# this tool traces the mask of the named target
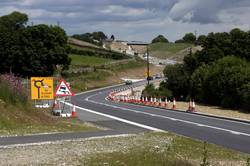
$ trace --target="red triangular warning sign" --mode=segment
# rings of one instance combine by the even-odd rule
[[[67,96],[74,96],[74,94],[69,87],[65,80],[60,80],[60,82],[58,86],[56,87],[55,96],[62,96],[60,97]]]

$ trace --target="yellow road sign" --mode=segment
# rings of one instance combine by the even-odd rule
[[[54,99],[53,79],[53,78],[54,77],[31,77],[31,99],[34,100],[43,100]]]
[[[148,74],[150,77],[150,72],[149,70],[149,74],[146,70],[145,73],[144,73],[147,78]]]

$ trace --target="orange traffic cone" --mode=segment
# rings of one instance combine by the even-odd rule
[[[142,104],[145,104],[146,102],[146,101],[145,97],[142,97]]]
[[[162,99],[160,97],[159,101],[159,105],[157,106],[161,107],[162,105]]]
[[[150,105],[154,104],[153,103],[153,98],[151,96],[150,101]]]
[[[195,107],[195,103],[193,99],[191,111],[194,112],[196,112]]]
[[[74,104],[73,107],[71,114],[72,117],[76,117],[76,108]]]
[[[175,110],[176,108],[176,101],[174,97],[173,101],[173,105],[172,109]]]
[[[58,102],[55,98],[53,105],[53,110],[60,110],[60,102]]]
[[[154,106],[155,106],[159,105],[157,104],[157,100],[158,99],[154,98]]]
[[[149,105],[148,99],[147,95],[145,99],[145,104],[148,105]]]
[[[164,105],[167,109],[168,107],[168,103],[167,96],[165,100],[165,105]]]
[[[192,112],[192,102],[190,98],[189,106],[186,112]]]

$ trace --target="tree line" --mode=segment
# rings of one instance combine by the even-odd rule
[[[72,35],[73,38],[87,42],[98,45],[98,46],[102,46],[103,42],[103,40],[106,40],[107,38],[106,34],[102,33],[104,32],[99,31],[98,32],[88,33],[80,34],[76,34]],[[114,39],[114,37],[112,34],[111,38]]]
[[[194,54],[191,53],[184,58],[184,63],[165,67],[164,73],[167,78],[167,80],[161,83],[159,89],[155,89],[154,87],[147,87],[150,91],[152,95],[175,97],[179,100],[185,100],[187,101],[191,98],[195,98],[195,100],[203,103],[222,106],[224,107],[242,109],[250,111],[250,36],[250,31],[246,32],[239,29],[234,29],[229,32],[215,33],[210,33],[202,39],[201,45],[204,48]]]
[[[28,15],[18,12],[14,12],[10,14],[0,17],[0,60],[1,64],[0,73],[8,73],[10,72],[22,77],[39,76],[52,76],[57,67],[63,68],[63,70],[67,69],[71,61],[71,60],[68,56],[67,36],[64,30],[58,26],[50,26],[42,24],[38,25],[30,26],[27,25],[28,21]]]
[[[197,45],[201,45],[204,41],[206,37],[205,35],[201,35],[197,37],[192,33],[187,33],[181,38],[183,39],[179,39],[174,42],[177,43],[189,43]],[[152,43],[169,43],[168,39],[164,36],[162,35],[158,35],[158,36],[154,38],[151,42]]]

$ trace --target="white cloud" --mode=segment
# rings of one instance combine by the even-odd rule
[[[235,27],[239,27],[245,30],[249,29],[248,20],[250,16],[250,0],[90,0],[58,0],[54,1],[50,0],[0,0],[0,15],[6,15],[13,11],[19,11],[27,13],[29,16],[30,20],[36,24],[40,23],[55,24],[59,22],[62,27],[64,27],[68,34],[91,32],[92,31],[103,31],[109,34],[114,34],[122,39],[135,40],[150,40],[159,34],[163,34],[169,39],[173,41],[181,37],[187,32],[194,32],[196,29],[200,34],[203,33],[205,34],[212,31],[227,31]]]

